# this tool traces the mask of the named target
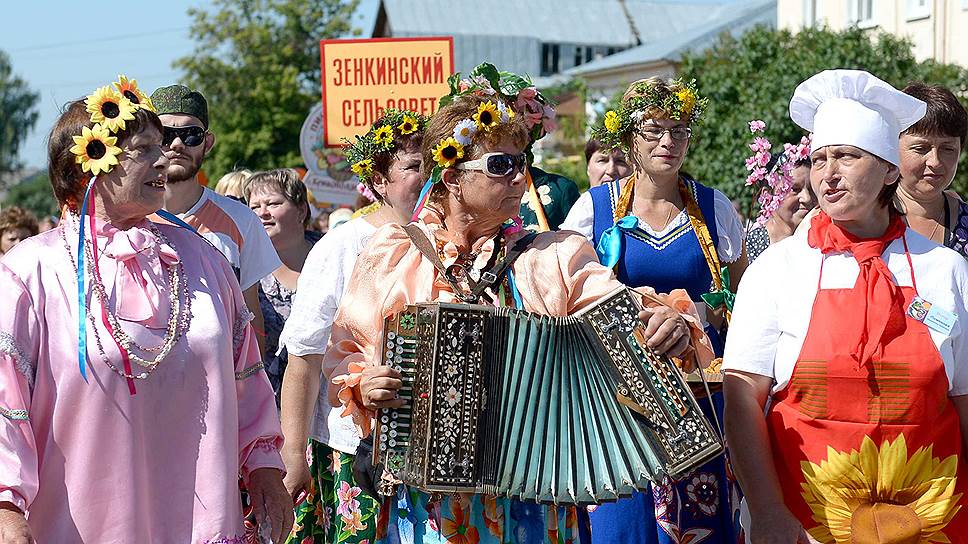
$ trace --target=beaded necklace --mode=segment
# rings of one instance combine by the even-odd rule
[[[105,310],[103,314],[106,318],[108,331],[114,341],[128,356],[132,361],[146,370],[136,374],[117,368],[106,355],[93,314],[90,310],[90,301],[86,302],[87,315],[94,333],[95,341],[103,362],[115,373],[127,379],[146,379],[162,362],[187,329],[191,319],[191,298],[189,294],[183,265],[180,260],[175,266],[166,267],[170,287],[169,296],[171,307],[164,340],[161,345],[153,347],[144,347],[134,342],[128,334],[123,331],[117,318],[108,308],[109,302],[106,290],[98,272],[95,260],[91,259],[86,263],[95,296]],[[61,229],[61,236],[76,274],[78,268],[64,229]],[[159,242],[172,246],[170,240],[151,223],[149,228]],[[158,353],[150,361],[133,352],[132,347],[142,352]],[[92,240],[85,240],[88,250],[94,255]]]

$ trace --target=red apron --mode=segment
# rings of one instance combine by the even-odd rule
[[[949,383],[941,357],[925,325],[905,315],[904,323],[896,324],[891,338],[869,363],[860,366],[850,354],[850,348],[838,334],[839,315],[852,309],[845,301],[850,289],[820,289],[820,280],[807,333],[789,384],[775,395],[767,416],[773,454],[786,505],[815,539],[821,542],[874,543],[968,542],[968,509],[958,512],[968,501],[965,493],[968,475],[962,453],[959,418],[948,396]],[[912,287],[901,287],[906,308],[918,291],[911,266]]]

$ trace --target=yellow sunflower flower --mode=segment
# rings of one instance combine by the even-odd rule
[[[684,114],[691,114],[695,106],[697,99],[695,94],[689,88],[682,88],[675,93],[681,104],[681,109]]]
[[[605,115],[604,120],[604,126],[608,132],[615,133],[619,131],[621,127],[620,119],[617,113],[613,110],[609,110]]]
[[[83,172],[90,172],[96,176],[102,173],[108,173],[118,162],[117,156],[123,151],[116,146],[117,138],[113,136],[107,128],[99,124],[95,124],[91,129],[84,125],[81,136],[73,136],[74,145],[69,149],[76,157],[76,162],[81,165]]]
[[[813,513],[813,519],[821,525],[808,531],[813,538],[823,543],[876,542],[876,525],[892,519],[901,532],[893,542],[929,543],[946,543],[950,540],[942,531],[960,509],[959,502],[961,494],[955,494],[958,457],[952,455],[943,460],[932,456],[932,446],[919,448],[909,459],[905,437],[901,435],[893,441],[885,440],[879,449],[869,437],[865,437],[859,451],[839,452],[828,446],[828,459],[817,464],[805,462],[800,464],[805,476],[802,495]]]
[[[463,158],[464,154],[464,148],[455,138],[451,137],[440,141],[433,151],[433,158],[437,164],[444,168],[452,167],[458,159]]]
[[[402,135],[410,134],[416,131],[418,127],[418,123],[416,119],[409,115],[405,115],[402,122],[397,127]]]
[[[488,130],[496,126],[500,123],[500,113],[496,105],[491,100],[480,104],[478,107],[476,112],[473,117],[477,127],[481,129]]]
[[[129,100],[135,107],[135,109],[142,107],[150,111],[155,112],[155,108],[148,95],[141,91],[137,84],[136,80],[133,79],[129,80],[125,75],[118,75],[118,81],[114,83],[114,86],[120,94]]]
[[[388,149],[393,143],[393,132],[392,127],[385,125],[376,129],[374,132],[373,140],[378,144]]]
[[[373,169],[373,163],[371,159],[365,159],[354,163],[351,167],[351,171],[361,179],[369,178],[372,173]]]
[[[105,86],[98,89],[85,100],[86,109],[91,115],[91,122],[100,124],[113,133],[125,129],[126,121],[134,119],[134,113],[137,109],[130,100],[124,97],[121,93],[109,86]]]

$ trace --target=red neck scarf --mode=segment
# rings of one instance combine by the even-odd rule
[[[866,239],[857,237],[833,223],[827,213],[821,212],[812,219],[808,236],[808,242],[810,246],[821,250],[824,255],[844,252],[852,254],[860,268],[858,279],[850,294],[850,305],[842,315],[843,323],[829,325],[843,328],[845,341],[851,348],[851,355],[859,365],[866,364],[884,343],[885,333],[902,332],[904,325],[904,296],[900,288],[894,283],[891,273],[881,255],[890,243],[904,234],[906,227],[900,216],[893,214],[885,233],[878,237]]]

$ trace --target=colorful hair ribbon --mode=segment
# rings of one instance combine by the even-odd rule
[[[423,209],[429,199],[429,196],[434,183],[434,178],[432,177],[427,180],[422,188],[412,215],[411,221],[416,221],[420,213]]]

